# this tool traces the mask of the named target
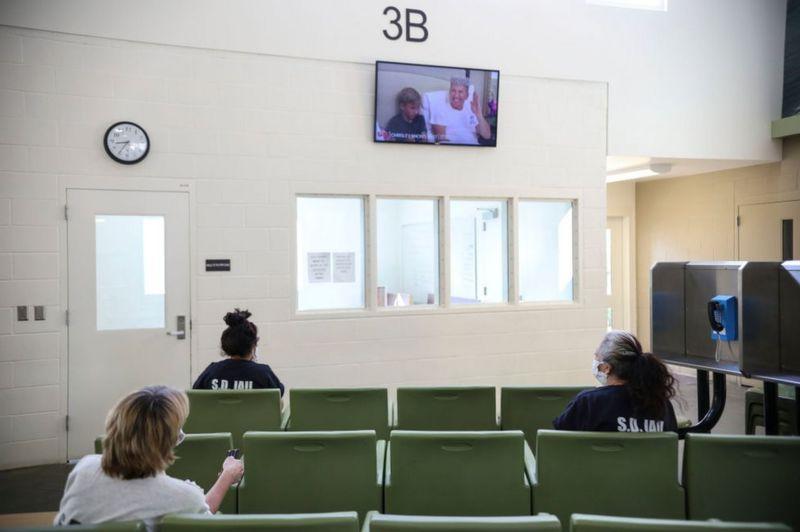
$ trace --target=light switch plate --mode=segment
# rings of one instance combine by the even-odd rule
[[[28,307],[26,306],[17,306],[17,321],[28,321]]]

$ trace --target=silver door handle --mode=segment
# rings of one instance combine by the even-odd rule
[[[178,340],[182,340],[186,338],[186,317],[181,315],[177,316],[177,330],[173,331],[166,331],[166,335],[173,336]]]

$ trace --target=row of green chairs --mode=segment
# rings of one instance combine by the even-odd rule
[[[494,517],[447,517],[390,515],[370,511],[361,530],[356,512],[336,512],[338,513],[213,516],[183,514],[166,516],[156,527],[161,532],[178,532],[277,531],[306,532],[391,532],[562,532],[562,526],[558,519],[551,515]],[[574,532],[620,532],[627,531],[650,532],[703,532],[711,530],[737,532],[791,532],[790,527],[780,524],[758,523],[740,523],[716,521],[689,521],[615,517],[594,515],[573,514],[568,530]],[[75,526],[69,530],[120,532],[140,532],[145,530],[144,523],[108,523],[110,524]],[[54,527],[18,529],[28,532],[51,531]]]
[[[677,435],[673,433],[592,433],[539,430],[536,459],[519,431],[437,432],[393,430],[388,446],[371,431],[315,432],[250,432],[244,436],[245,478],[225,499],[221,510],[226,513],[295,513],[357,510],[362,519],[369,510],[412,515],[530,515],[543,512],[555,515],[565,524],[575,512],[646,518],[783,522],[800,528],[800,507],[795,500],[795,490],[800,480],[800,438],[767,436],[735,436],[691,434],[686,439],[682,486],[678,481]],[[175,477],[193,479],[207,490],[215,477],[230,434],[191,435],[175,450],[179,458],[168,472]]]
[[[522,430],[530,446],[534,448],[537,429],[552,428],[552,421],[584,387],[501,387],[501,420],[498,424],[496,405],[496,389],[492,386],[470,387],[398,387],[394,410],[390,411],[387,388],[308,389],[294,388],[289,391],[291,410],[281,411],[280,396],[277,390],[226,391],[218,390],[191,390],[187,392],[190,400],[190,414],[184,428],[187,433],[232,432],[234,447],[242,448],[242,435],[247,431],[267,431],[374,430],[379,439],[387,439],[390,429],[411,430]]]
[[[782,435],[796,435],[800,434],[797,424],[797,401],[795,397],[795,387],[779,384],[777,401],[778,415],[778,432]],[[755,426],[764,426],[764,391],[759,388],[751,388],[745,392],[745,434],[755,434]]]
[[[163,532],[187,532],[193,530],[205,532],[223,532],[229,530],[290,530],[296,532],[359,532],[358,519],[354,511],[339,513],[259,516],[255,515],[214,517],[194,515],[175,515],[164,518],[159,529]],[[366,532],[562,532],[561,524],[555,516],[544,514],[532,516],[478,517],[451,517],[382,514],[370,511],[360,531]],[[644,532],[703,532],[711,530],[725,530],[731,532],[791,532],[788,526],[775,523],[735,523],[727,521],[688,521],[616,517],[597,515],[574,514],[565,529],[574,532],[621,532],[626,530]]]

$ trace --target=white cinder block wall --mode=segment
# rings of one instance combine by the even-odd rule
[[[64,324],[65,262],[63,200],[65,188],[89,181],[95,186],[186,184],[191,188],[194,276],[192,280],[192,376],[218,357],[223,314],[236,306],[250,308],[261,331],[261,354],[288,386],[346,386],[426,384],[589,384],[589,357],[604,331],[606,306],[604,265],[606,116],[606,84],[538,79],[501,72],[499,141],[496,149],[373,145],[374,65],[290,58],[155,45],[0,27],[0,468],[64,461],[66,453],[67,328]],[[392,314],[326,319],[296,318],[293,309],[293,197],[299,190],[346,193],[577,198],[578,204],[576,303],[566,305],[458,312],[442,309],[425,314]],[[111,122],[131,119],[147,129],[153,146],[147,160],[133,167],[116,164],[104,154],[100,139]],[[47,321],[16,322],[15,305],[47,305]],[[205,258],[231,257],[231,273],[203,273]]]

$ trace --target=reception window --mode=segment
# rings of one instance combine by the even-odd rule
[[[297,197],[297,257],[297,307],[299,311],[314,310],[358,309],[365,307],[365,234],[364,197]]]

